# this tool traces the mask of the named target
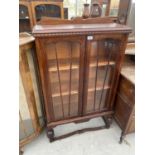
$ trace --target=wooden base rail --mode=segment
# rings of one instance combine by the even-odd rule
[[[104,117],[102,117],[105,124],[104,126],[94,127],[90,128],[86,128],[74,131],[57,137],[54,137],[54,130],[53,129],[49,130],[47,130],[47,135],[49,138],[50,142],[51,142],[62,139],[69,137],[76,134],[79,134],[87,132],[100,130],[103,129],[109,129],[110,127],[111,121],[112,120],[108,118],[103,116]]]
[[[56,122],[52,122],[48,124],[47,125],[48,128],[50,128],[57,127],[55,126],[62,124],[60,125],[64,124],[67,124],[68,123],[81,121],[94,118],[97,117],[105,116],[114,114],[114,112],[112,111],[107,111],[109,112],[105,112],[93,114],[85,116],[73,118],[71,119],[58,121]]]

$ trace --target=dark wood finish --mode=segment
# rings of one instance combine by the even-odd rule
[[[84,34],[83,35],[85,38],[85,35],[91,35],[104,33],[107,34],[113,34],[114,31],[115,33],[114,38],[117,38],[116,34],[122,33],[127,34],[131,32],[131,29],[129,27],[122,25],[121,25],[114,23],[109,23],[107,24],[93,24],[87,25],[89,24],[66,24],[65,27],[65,29],[63,25],[50,25],[52,26],[46,25],[42,25],[40,28],[37,24],[35,27],[33,33],[34,36],[40,38],[38,37],[43,37],[43,36],[56,38],[56,36],[69,35],[71,36],[80,35]],[[90,28],[90,25],[92,26]],[[73,30],[74,28],[74,32]],[[126,47],[125,45],[124,47]]]
[[[49,25],[52,21],[48,23],[49,19],[43,23],[34,27],[33,34],[36,38],[37,54],[41,76],[44,95],[47,121],[47,134],[51,142],[54,140],[54,133],[53,128],[59,125],[73,122],[77,122],[101,116],[105,116],[106,127],[109,128],[109,118],[111,118],[113,113],[113,105],[112,100],[115,96],[115,92],[112,91],[116,86],[119,74],[119,71],[125,50],[126,42],[128,35],[131,31],[131,29],[125,26],[113,23],[101,24],[79,24],[81,23],[76,24],[71,21],[64,22],[59,25],[55,21],[55,25]],[[100,109],[99,106],[98,97],[100,98],[103,88],[104,90],[104,94],[101,99],[102,103]]]
[[[110,23],[115,22],[117,21],[117,17],[104,17],[100,18],[102,17],[92,18],[84,19],[80,17],[76,18],[71,19],[73,20],[61,19],[52,19],[48,17],[43,17],[41,21],[37,22],[39,25],[48,25],[46,24],[53,25],[68,24],[93,24],[106,23]]]
[[[131,133],[135,131],[135,85],[133,80],[132,80],[134,77],[134,73],[129,70],[133,70],[131,69],[130,69],[126,71],[124,70],[123,72],[124,67],[123,66],[119,82],[119,84],[116,98],[115,113],[115,119],[116,121],[119,125],[122,130],[122,133],[120,138],[120,142],[121,144],[126,134]],[[128,77],[131,76],[133,77]],[[130,67],[132,67],[131,65]]]
[[[49,133],[47,135],[49,138],[50,142],[57,141],[55,140],[60,140],[71,136],[77,134],[81,134],[87,132],[99,130],[108,129],[110,128],[110,124],[109,120],[105,117],[103,115],[103,119],[105,123],[105,125],[103,126],[88,128],[86,128],[79,130],[74,131],[57,137],[54,137],[54,130],[52,129],[46,132]]]
[[[112,111],[101,111],[100,113],[96,113],[89,115],[82,116],[80,117],[76,117],[64,120],[56,121],[57,122],[52,122],[48,124],[47,125],[48,128],[52,128],[62,124],[65,124],[73,122],[78,123],[79,121],[83,121],[98,117],[105,116],[106,115],[110,117],[110,116],[114,114],[114,112]]]

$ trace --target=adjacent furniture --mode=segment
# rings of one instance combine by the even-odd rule
[[[37,24],[35,23],[41,20],[40,19],[43,17],[59,18],[63,19],[65,14],[66,19],[68,15],[68,10],[67,8],[63,8],[63,3],[62,1],[42,0],[30,0],[32,1],[26,0],[21,0],[23,1],[19,1],[19,32],[27,32],[31,33],[32,31],[33,26]]]
[[[19,32],[31,32],[33,26],[33,22],[32,17],[33,19],[32,15],[30,3],[27,1],[20,1],[19,4]]]
[[[55,1],[57,0],[20,0],[19,3],[19,32],[27,32],[31,33],[32,31],[33,26],[43,17],[57,18],[64,19],[62,18],[68,19],[68,8],[63,8],[63,0]],[[106,10],[104,11],[106,12],[102,11],[102,16],[108,18],[106,17],[118,19],[118,23],[119,22],[123,24],[126,24],[129,11],[130,7],[130,1],[132,0],[120,0],[120,4],[118,10],[118,14],[117,16],[117,11],[113,11],[116,12],[112,17],[110,14],[110,10],[111,4],[112,6],[111,0],[96,0],[91,3],[98,2],[102,8],[102,10]],[[91,7],[90,10],[92,10]]]
[[[33,18],[33,22],[35,26],[37,22],[40,21],[42,17],[50,17],[59,18],[63,19],[64,17],[63,3],[62,2],[58,2],[44,1],[32,1],[31,4]]]
[[[19,44],[19,72],[20,70],[19,77],[19,142],[19,147],[21,148],[26,144],[33,140],[36,136],[37,137],[42,130],[44,126],[43,114],[42,109],[42,104],[43,100],[42,89],[39,80],[38,72],[37,61],[35,54],[35,46],[34,37],[30,35],[27,33],[22,33],[21,35],[20,33]]]
[[[129,43],[129,44],[127,47],[125,59],[121,70],[121,75],[119,80],[119,84],[117,92],[116,101],[115,99],[116,104],[115,109],[115,117],[116,121],[119,125],[122,130],[122,133],[120,138],[120,142],[121,144],[123,140],[125,135],[129,133],[131,133],[135,131],[135,74],[134,55],[134,47],[133,43]]]
[[[118,0],[120,1],[116,0],[118,1],[106,0],[92,0],[92,3],[96,3],[100,4],[100,5],[103,9],[104,10],[102,16],[111,16],[118,17],[118,22],[122,24],[127,24],[127,21],[130,11],[132,0]],[[111,12],[112,7],[114,7],[114,10]],[[117,4],[115,8],[115,3]],[[119,6],[118,4],[119,1]]]
[[[34,27],[33,34],[36,38],[37,56],[39,64],[39,68],[41,75],[41,81],[43,89],[45,104],[47,124],[47,135],[51,142],[52,141],[58,138],[54,136],[54,132],[53,128],[59,125],[74,122],[76,123],[86,121],[93,118],[102,116],[105,122],[107,128],[110,127],[110,121],[114,112],[113,108],[117,85],[119,78],[121,65],[124,54],[129,33],[132,32],[130,28],[126,26],[114,23],[98,24],[99,23],[88,24],[86,19],[77,24],[72,20],[64,23],[58,24],[58,21],[54,26],[52,20],[45,20]]]

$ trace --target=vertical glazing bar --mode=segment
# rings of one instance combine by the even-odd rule
[[[91,46],[91,41],[87,41],[88,45],[86,48],[85,58],[84,65],[86,68],[84,74],[84,86],[83,84],[84,88],[84,94],[83,101],[83,105],[82,109],[83,107],[83,112],[81,113],[85,114],[87,113],[88,101],[88,97],[89,93],[88,91],[89,83],[90,77],[89,79],[90,73],[90,69],[89,64],[90,66],[90,60]],[[82,48],[81,51],[83,50]],[[81,60],[81,57],[80,58]]]
[[[120,60],[120,52],[119,53],[118,51],[120,51],[120,47],[118,40],[116,41],[115,39],[115,44],[114,48],[115,52],[117,52],[117,55],[116,57],[115,55],[115,60],[114,61],[118,63],[114,66],[113,71],[113,73],[111,77],[112,77],[111,82],[110,92],[109,92],[106,103],[107,106],[111,105],[110,101],[111,103],[111,98],[113,97],[111,97],[114,90],[117,85],[115,81],[117,81],[118,75],[119,74],[117,69],[120,64],[117,62],[120,62],[119,58]]]
[[[71,102],[70,104],[71,100],[71,88],[72,74],[72,41],[70,45],[71,46],[70,55],[70,72],[69,85],[69,103],[68,116],[70,116],[70,106]]]
[[[51,98],[51,102],[52,110],[53,108],[54,110],[54,106],[53,102],[54,104],[53,99],[53,95]],[[50,93],[53,94],[53,90],[49,87],[48,88]],[[53,119],[55,120],[55,112],[53,109]]]
[[[95,82],[95,86],[94,99],[94,108],[93,106],[95,112],[96,97],[96,90],[97,80],[98,66],[99,55],[99,51],[98,50],[99,50],[98,45],[98,41],[97,43],[97,58],[96,65],[96,69]]]
[[[60,95],[62,107],[62,111],[63,117],[64,119],[64,107],[62,95],[61,81],[60,76],[59,66],[58,59],[57,52],[56,43],[54,47],[55,47],[56,61],[57,65],[58,77],[59,81]]]
[[[106,68],[107,66],[105,76],[103,84],[103,88],[101,94],[99,105],[99,111],[101,108],[101,104],[104,90],[106,80],[109,66],[109,63],[111,58],[112,52],[110,49],[111,47],[111,43],[113,47],[113,45],[112,42],[108,42],[107,40],[107,45],[106,49],[108,53],[108,62]]]
[[[19,112],[20,120],[22,129],[23,129],[25,136],[27,136],[27,134],[25,126],[21,115],[20,110]]]

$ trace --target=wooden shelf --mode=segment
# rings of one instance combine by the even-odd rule
[[[30,20],[30,18],[28,17],[24,17],[26,18],[19,18],[19,20]]]
[[[59,71],[71,70],[70,69],[70,65],[63,65],[65,66],[60,66],[59,69]],[[54,72],[57,71],[57,67],[50,67],[48,71],[50,72]],[[72,68],[71,69],[79,69],[79,65],[75,64],[72,64]]]
[[[71,91],[71,95],[75,95],[78,94],[78,91]],[[57,94],[53,94],[52,97],[60,97],[60,93],[55,93]],[[64,92],[63,91],[62,96],[68,96],[69,94],[69,92]]]
[[[70,65],[63,65],[65,66],[60,66],[59,68],[59,72],[60,71],[70,70]],[[104,66],[108,65],[108,64],[107,60],[106,62],[100,62],[98,63],[98,67]],[[47,70],[50,72],[52,72],[57,71],[57,67],[51,67]],[[74,69],[79,69],[79,64],[72,64],[72,69],[71,67],[72,71]],[[96,62],[92,62],[89,66],[90,67],[96,67]],[[114,65],[116,63],[114,61],[110,61],[109,64],[110,65]]]
[[[90,88],[89,87],[88,92],[92,92],[95,91],[95,88]],[[97,91],[103,90],[103,87],[97,87],[96,90]],[[111,87],[109,86],[104,86],[104,90],[109,89]]]
[[[71,92],[70,94],[67,90],[67,92],[63,92],[62,95],[63,96],[68,96],[69,94],[73,95],[77,95],[78,93],[78,91],[71,91]],[[60,93],[55,93],[57,94],[53,94],[52,97],[60,97]],[[88,92],[92,92],[95,91],[95,88],[90,88],[89,87]],[[96,91],[99,91],[103,89],[102,87],[98,87],[97,86]],[[106,86],[105,85],[104,90],[109,89],[110,89],[110,86]]]
[[[108,61],[104,62],[102,62],[102,61],[98,63],[99,68],[100,66],[104,66],[108,65]],[[89,65],[91,67],[96,67],[96,62],[94,62]],[[114,61],[110,61],[109,64],[110,65],[114,65],[116,63]]]
[[[60,61],[60,62],[65,62],[66,60],[69,61],[72,60],[72,62],[79,62],[79,56],[77,56],[76,57],[74,56],[74,57],[72,57],[72,59],[70,58],[70,55],[66,55],[63,53],[64,55],[61,55],[59,56],[58,61]],[[54,56],[51,56],[50,58],[48,58],[48,61],[50,64],[52,64],[52,62],[56,62],[56,58]],[[53,57],[51,58],[51,57]],[[60,57],[61,56],[61,57]]]

